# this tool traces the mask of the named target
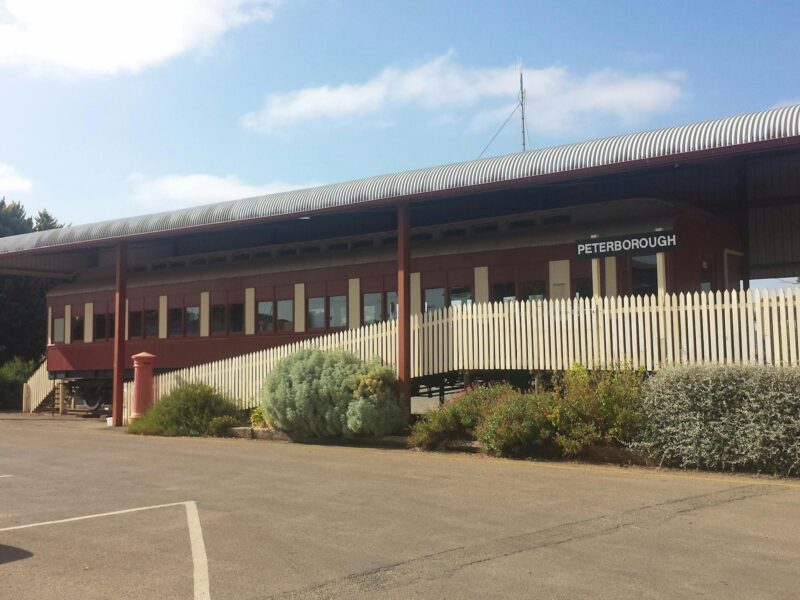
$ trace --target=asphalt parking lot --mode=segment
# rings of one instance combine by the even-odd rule
[[[712,598],[798,598],[800,584],[800,481],[612,467],[496,460],[473,456],[239,440],[142,438],[113,431],[96,421],[0,415],[0,597],[9,599],[170,598]]]

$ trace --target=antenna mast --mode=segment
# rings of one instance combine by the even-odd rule
[[[521,124],[522,146],[523,152],[527,150],[526,145],[527,134],[525,108],[526,92],[524,87],[523,74],[523,64],[520,58],[518,63],[519,69],[519,80],[520,84],[519,95],[519,104],[521,111]]]

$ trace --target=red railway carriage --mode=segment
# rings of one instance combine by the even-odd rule
[[[128,356],[144,350],[157,355],[160,369],[185,367],[398,316],[396,236],[392,229],[358,235],[296,241],[291,243],[146,259],[140,262],[131,257],[124,331]],[[654,199],[633,199],[413,227],[410,287],[411,314],[460,303],[593,295],[592,258],[576,256],[576,241],[592,236],[624,235],[663,230],[682,240],[667,256],[661,273],[655,250],[645,248],[623,256],[605,257],[600,261],[601,294],[657,294],[659,289],[680,290],[739,288],[741,261],[742,245],[737,229],[697,210],[681,210]],[[68,377],[104,377],[112,370],[115,315],[113,286],[108,276],[104,284],[88,279],[59,285],[49,292],[50,340],[47,363],[52,371]],[[606,215],[598,220],[598,209]]]
[[[409,315],[459,303],[731,289],[748,286],[751,278],[797,275],[800,265],[800,232],[786,223],[800,222],[800,105],[748,115],[315,188],[9,238],[0,240],[0,272],[49,277],[62,281],[48,293],[47,366],[53,377],[102,384],[114,375],[117,398],[133,354],[144,351],[157,355],[160,370],[184,367],[381,320],[398,318],[398,376],[409,390]]]

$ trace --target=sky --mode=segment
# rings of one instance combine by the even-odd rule
[[[725,116],[800,101],[800,36],[800,2],[681,1],[657,2],[406,0],[399,2],[369,0],[0,0],[0,197],[21,202],[31,214],[45,207],[61,221],[75,224],[158,211],[477,158],[514,107],[518,90],[518,60],[524,64],[530,146],[541,147]],[[485,152],[485,156],[521,151],[520,122],[514,117]]]

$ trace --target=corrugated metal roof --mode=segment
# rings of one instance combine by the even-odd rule
[[[362,203],[506,182],[553,174],[688,153],[733,147],[739,145],[800,136],[800,104],[704,122],[518,153],[310,188],[149,215],[114,220],[0,239],[0,254],[124,237],[137,236],[196,227],[261,219],[349,206]]]

